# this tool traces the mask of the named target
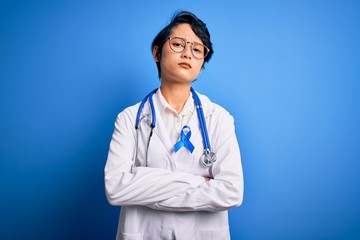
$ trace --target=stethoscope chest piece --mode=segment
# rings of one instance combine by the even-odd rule
[[[205,167],[211,167],[217,159],[215,153],[211,151],[211,148],[207,130],[206,125],[205,119],[201,102],[195,90],[191,86],[191,90],[196,108],[197,113],[202,135],[204,147],[204,151],[200,159],[201,164]],[[135,129],[139,128],[141,113],[146,101],[149,100],[151,111],[152,119],[150,127],[151,127],[151,131],[149,137],[148,144],[148,148],[153,129],[156,123],[156,119],[155,108],[153,102],[152,97],[158,89],[155,89],[147,95],[140,104],[137,114],[135,124]],[[192,152],[193,149],[189,151]],[[190,134],[189,137],[190,139]]]
[[[204,167],[209,167],[213,165],[213,164],[217,159],[215,153],[209,150],[210,149],[205,149],[204,152],[200,158],[200,161]]]

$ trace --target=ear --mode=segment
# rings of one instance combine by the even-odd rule
[[[158,46],[154,46],[152,54],[153,56],[153,58],[156,62],[160,62],[160,54],[158,52]]]

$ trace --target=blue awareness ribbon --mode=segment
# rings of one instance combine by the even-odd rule
[[[190,127],[186,125],[182,128],[182,130],[180,136],[180,140],[174,145],[174,149],[176,153],[180,148],[184,146],[192,153],[194,149],[194,147],[192,143],[190,142],[191,132]]]

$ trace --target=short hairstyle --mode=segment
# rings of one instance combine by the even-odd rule
[[[202,68],[204,68],[204,64],[210,60],[214,51],[213,50],[212,44],[210,40],[210,34],[207,28],[205,23],[192,13],[187,11],[180,11],[174,15],[170,23],[160,31],[154,39],[152,43],[152,52],[156,45],[158,47],[157,54],[160,60],[163,47],[171,33],[174,27],[178,26],[180,24],[189,24],[194,32],[202,41],[205,46],[209,48],[209,52],[204,61]],[[156,62],[158,73],[159,78],[161,78],[161,70],[160,63]]]

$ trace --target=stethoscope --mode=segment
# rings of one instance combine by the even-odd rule
[[[202,156],[200,157],[200,161],[204,167],[208,167],[212,166],[217,159],[215,153],[211,149],[208,133],[207,129],[204,115],[202,105],[200,100],[194,89],[191,86],[191,90],[195,105],[200,126],[203,140],[203,144],[204,150]],[[153,102],[152,97],[158,89],[155,89],[149,93],[142,101],[139,106],[136,118],[135,127],[136,131],[139,128],[140,118],[142,111],[147,100],[149,100],[151,111],[152,118],[150,126],[151,130],[150,131],[147,147],[148,148],[152,134],[156,124],[156,117],[155,108]]]

